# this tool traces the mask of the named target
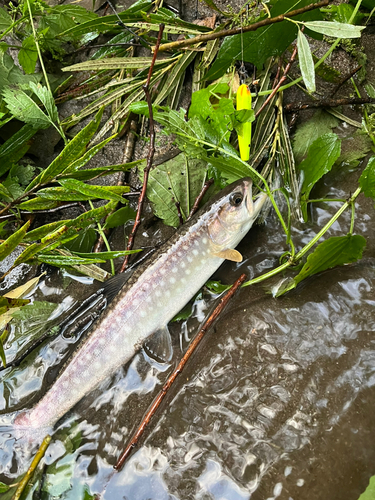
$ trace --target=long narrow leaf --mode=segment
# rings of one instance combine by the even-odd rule
[[[23,226],[0,245],[0,261],[9,255],[18,245],[23,239],[30,225],[30,221],[27,221]]]
[[[316,89],[315,80],[315,76],[314,63],[310,48],[307,39],[303,33],[299,29],[298,33],[297,44],[299,57],[299,61],[302,77],[306,87],[309,93],[313,93]]]

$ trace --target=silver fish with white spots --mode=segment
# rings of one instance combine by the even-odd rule
[[[249,230],[260,211],[266,199],[266,195],[262,194],[253,202],[251,179],[246,178],[229,185],[208,203],[143,265],[133,273],[131,277],[124,285],[95,325],[92,332],[73,356],[52,387],[32,409],[19,413],[14,422],[15,427],[33,429],[51,427],[79,401],[119,368],[130,360],[148,338],[158,331],[166,329],[168,323],[189,301],[226,259],[240,262],[243,258],[235,248]]]

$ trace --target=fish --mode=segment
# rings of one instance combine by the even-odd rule
[[[169,335],[167,327],[169,322],[199,290],[226,259],[236,262],[242,262],[242,256],[235,248],[250,229],[261,210],[267,196],[262,192],[254,201],[252,195],[252,182],[250,178],[244,178],[229,185],[217,194],[188,222],[179,228],[170,239],[124,283],[122,274],[109,280],[107,293],[112,300],[94,325],[91,332],[59,375],[55,382],[35,406],[17,414],[13,424],[17,428],[36,429],[51,428],[87,394],[91,392],[104,380],[111,376],[131,359],[147,340],[156,335],[162,338]]]

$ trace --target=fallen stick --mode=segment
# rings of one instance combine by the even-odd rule
[[[141,221],[141,215],[144,203],[147,187],[148,176],[152,165],[155,151],[155,131],[151,98],[149,87],[154,66],[164,29],[164,24],[159,24],[159,31],[152,61],[149,70],[147,80],[143,88],[148,106],[149,112],[150,136],[150,144],[147,159],[147,163],[144,172],[144,177],[143,184],[140,196],[138,200],[138,206],[135,221],[128,241],[127,250],[132,250],[136,233]],[[124,272],[128,265],[129,259],[129,255],[126,255],[123,263],[120,272]]]
[[[118,460],[114,468],[115,470],[119,471],[143,434],[167,393],[179,374],[182,372],[187,362],[203,338],[208,329],[209,329],[228,303],[238,289],[246,280],[246,275],[242,274],[233,285],[220,300],[220,301],[210,316],[206,320],[196,336],[190,344],[185,354],[174,371],[169,377],[158,395],[153,402],[150,408],[143,419],[141,423]]]

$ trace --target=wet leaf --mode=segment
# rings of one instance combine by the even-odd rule
[[[34,187],[54,180],[56,176],[64,171],[73,162],[79,158],[98,127],[102,116],[102,111],[99,111],[94,119],[74,137],[57,157],[53,160],[51,164],[32,181],[26,189],[27,191]]]
[[[359,38],[361,35],[361,31],[366,27],[362,26],[356,26],[351,24],[347,24],[335,22],[323,21],[313,21],[311,22],[305,22],[303,23],[306,27],[315,32],[328,36],[340,38]]]
[[[3,98],[7,107],[14,116],[16,118],[32,126],[37,129],[43,129],[48,128],[51,124],[51,120],[39,107],[34,100],[23,91],[19,89],[18,90],[7,88],[3,90]]]
[[[82,258],[77,256],[71,255],[67,256],[57,255],[51,253],[45,254],[40,253],[37,256],[38,261],[55,266],[60,267],[64,267],[66,266],[71,267],[79,265],[84,265],[100,263],[104,263],[106,261],[103,259],[94,257],[95,254],[89,254],[93,256],[92,258]]]
[[[130,207],[126,206],[121,208],[112,214],[109,215],[104,225],[104,229],[109,229],[117,227],[125,224],[130,221],[134,221],[137,212]]]
[[[5,369],[6,367],[6,358],[4,350],[3,342],[0,336],[0,358],[2,363],[4,367]],[[6,490],[2,490],[1,485],[3,483],[0,483],[0,492],[3,491],[8,491]]]
[[[98,151],[99,151],[109,142],[117,135],[113,135],[91,148],[83,155],[75,161],[69,165],[69,167],[64,170],[64,175],[69,175],[71,178],[71,173],[76,171],[85,166],[88,161],[96,155]],[[109,166],[105,168],[110,168]]]
[[[306,159],[299,165],[299,169],[303,176],[303,180],[301,190],[301,207],[305,221],[307,219],[307,202],[311,190],[317,181],[326,173],[330,170],[340,154],[341,146],[341,142],[337,135],[332,133],[330,134],[326,134],[316,139],[310,147]]]
[[[374,156],[370,158],[366,167],[362,173],[359,180],[359,184],[365,196],[373,198],[375,201],[375,158]]]
[[[23,250],[23,251],[16,259],[12,267],[14,267],[24,262],[31,260],[35,255],[39,253],[47,247],[59,240],[66,234],[68,230],[68,226],[63,225],[43,238],[42,238],[40,243],[36,243],[32,244]]]
[[[181,213],[184,219],[186,219],[196,198],[200,192],[206,179],[206,167],[205,163],[199,160],[194,160],[186,158],[182,153],[174,158],[156,167],[151,170],[147,187],[147,197],[151,201],[155,215],[162,219],[166,225],[177,227],[179,224],[178,212],[175,204],[179,200]],[[140,178],[143,182],[143,176],[141,172]]]
[[[0,244],[0,260],[2,260],[10,254],[18,245],[23,239],[30,225],[30,221],[28,221],[18,230],[8,238],[4,242]]]
[[[75,192],[81,193],[92,198],[104,199],[113,200],[122,203],[127,202],[123,197],[116,193],[120,192],[125,193],[130,191],[130,187],[126,186],[109,186],[106,188],[99,186],[86,184],[78,180],[72,179],[67,179],[63,180],[58,181],[63,187]]]
[[[94,264],[83,265],[81,264],[79,265],[72,265],[72,267],[82,274],[83,274],[99,281],[102,282],[106,281],[112,275]],[[61,249],[57,249],[56,252],[57,253],[64,256],[70,256],[72,255],[69,251]]]
[[[5,294],[3,297],[10,298],[22,298],[30,293],[36,286],[39,282],[40,278],[46,274],[45,272],[40,275],[28,281],[24,284],[20,286]]]
[[[302,77],[308,92],[311,93],[315,92],[316,88],[315,83],[315,76],[314,63],[308,41],[305,35],[298,29],[298,35],[297,42],[299,61]]]
[[[353,235],[349,234],[345,236],[332,237],[324,241],[317,246],[313,253],[308,256],[307,260],[299,274],[295,277],[293,281],[288,287],[277,294],[280,295],[294,288],[302,281],[310,276],[331,268],[341,265],[352,263],[362,258],[362,254],[366,244],[366,239],[360,235]]]

